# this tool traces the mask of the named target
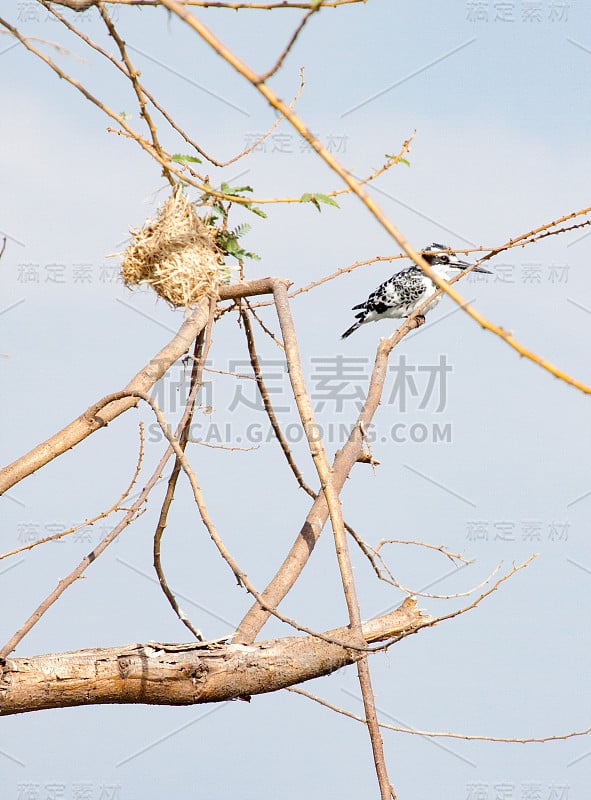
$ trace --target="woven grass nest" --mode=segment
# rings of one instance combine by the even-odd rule
[[[222,252],[216,243],[216,228],[204,223],[196,213],[190,201],[182,191],[182,187],[177,185],[172,194],[159,210],[156,219],[146,221],[141,229],[131,229],[132,242],[124,252],[121,267],[126,286],[149,284],[157,294],[174,307],[189,308],[205,297],[217,297],[219,283],[224,281]]]

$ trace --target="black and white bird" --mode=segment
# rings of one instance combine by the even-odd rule
[[[425,301],[437,291],[437,287],[433,281],[425,275],[417,265],[413,265],[395,274],[371,293],[366,301],[353,307],[353,310],[360,310],[356,315],[357,321],[346,331],[342,334],[342,339],[347,338],[363,324],[384,319],[397,319],[408,317]],[[463,261],[445,245],[433,243],[422,251],[423,257],[440,278],[447,280],[471,265]],[[423,313],[431,310],[441,300],[441,295],[427,306]],[[491,274],[490,271],[479,266],[474,268],[475,272]],[[424,316],[417,316],[417,324],[424,323]]]

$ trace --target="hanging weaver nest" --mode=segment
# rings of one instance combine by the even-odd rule
[[[159,296],[175,307],[190,307],[204,297],[217,297],[218,284],[224,281],[222,252],[216,243],[216,228],[207,225],[200,218],[178,184],[169,198],[159,210],[155,220],[147,220],[141,229],[131,229],[132,242],[124,252],[121,266],[125,285],[149,284]]]

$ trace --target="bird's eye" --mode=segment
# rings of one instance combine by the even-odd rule
[[[449,263],[449,256],[444,254],[445,255],[440,255],[440,257],[439,258],[442,263]]]

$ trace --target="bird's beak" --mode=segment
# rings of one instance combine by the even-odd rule
[[[477,266],[471,271],[485,274],[493,274],[492,272],[480,266]],[[465,269],[471,266],[470,262],[458,261],[456,266],[460,269]]]

